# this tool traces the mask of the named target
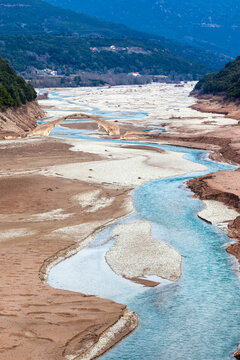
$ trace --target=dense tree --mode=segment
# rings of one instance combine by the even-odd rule
[[[108,38],[91,37],[79,38],[75,36],[57,35],[0,35],[0,55],[9,60],[12,66],[19,72],[35,73],[33,71],[48,68],[55,70],[61,75],[72,74],[76,74],[80,71],[95,72],[103,73],[113,69],[116,73],[140,72],[142,74],[167,75],[172,71],[178,74],[192,74],[194,77],[203,75],[212,70],[210,68],[195,62],[189,61],[179,56],[175,55],[167,49],[146,39],[130,39]],[[108,51],[111,45],[116,46],[116,51]],[[135,51],[128,51],[127,48],[136,48]],[[91,48],[97,49],[95,52]]]
[[[187,43],[210,50],[212,50],[235,57],[238,55],[239,47],[240,29],[239,25],[240,9],[240,5],[239,0],[138,0],[47,0],[48,2],[65,8],[99,17],[105,20],[127,25],[144,32],[156,34]]]
[[[53,6],[41,0],[0,0],[0,35],[40,35],[40,37],[46,35],[61,35],[72,36],[76,38],[86,38],[94,36],[100,39],[103,38],[134,39],[144,39],[150,42],[155,43],[156,47],[160,47],[166,49],[173,54],[191,62],[202,64],[213,71],[217,71],[223,66],[232,58],[199,48],[196,48],[185,43],[180,43],[174,40],[167,39],[161,36],[140,32],[120,24],[110,23],[94,17],[64,9],[57,6]],[[142,1],[133,0],[134,6],[134,13],[132,21],[138,16]],[[58,42],[51,44],[50,54],[52,57],[55,50],[58,54]],[[31,50],[26,55],[23,48],[23,56],[28,55],[29,60],[33,61],[34,58],[31,59]],[[122,9],[129,9],[130,5],[128,1],[124,0],[126,4]],[[63,51],[62,56],[68,63],[68,58]],[[163,26],[162,19],[158,23],[158,27]],[[56,5],[60,5],[61,1],[55,0]],[[106,13],[107,8],[101,5]],[[96,3],[99,1],[93,0],[92,3]],[[150,24],[148,20],[143,23]],[[81,4],[84,1],[76,1]],[[146,15],[144,12],[144,18],[146,21]],[[172,36],[166,34],[166,36],[172,38]],[[70,4],[70,0],[65,1]],[[5,57],[4,53],[0,54]],[[114,1],[119,3],[119,0]]]
[[[33,101],[36,97],[36,93],[32,85],[26,83],[24,79],[16,74],[16,73],[6,60],[3,60],[0,56],[0,109],[4,109],[8,107],[14,106],[18,106],[22,104],[26,104],[27,101]]]
[[[206,94],[210,93],[213,94],[223,94],[230,98],[240,98],[240,56],[233,61],[228,63],[220,72],[212,74],[207,75],[198,82],[195,88],[195,90],[201,93]]]

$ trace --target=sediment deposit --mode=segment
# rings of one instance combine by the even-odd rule
[[[198,94],[196,94],[197,100],[196,104],[192,105],[191,108],[201,112],[210,113],[222,114],[230,118],[235,119],[240,121],[240,104],[239,100],[226,99],[224,96],[216,95],[208,94],[210,95],[204,95],[198,96]]]
[[[133,223],[118,225],[112,233],[112,237],[115,238],[114,244],[106,254],[106,261],[115,273],[129,279],[138,279],[140,280],[149,277],[154,276],[172,281],[178,281],[181,276],[181,269],[182,259],[179,253],[168,245],[153,238],[151,234],[152,230],[151,225],[145,221],[139,221]]]
[[[38,175],[39,169],[47,164],[72,162],[89,161],[101,159],[98,155],[71,151],[64,141],[47,138],[18,140],[10,142],[4,141],[0,145],[2,163],[0,181],[0,194],[1,198],[0,211],[1,216],[0,227],[1,285],[1,342],[0,359],[8,360],[14,358],[19,360],[42,359],[43,354],[48,359],[59,359],[86,351],[92,347],[104,332],[119,321],[126,311],[126,306],[90,296],[52,289],[41,280],[42,276],[40,270],[54,254],[67,253],[69,248],[77,247],[83,238],[114,218],[123,217],[129,210],[126,200],[131,198],[125,191],[101,187],[78,181]],[[88,193],[94,193],[95,204],[100,204],[93,209]],[[133,329],[133,322],[126,324],[124,334]],[[108,199],[106,206],[102,206],[102,199]],[[84,200],[84,193],[88,194]],[[116,341],[120,340],[116,335]]]

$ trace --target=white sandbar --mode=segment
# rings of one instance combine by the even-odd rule
[[[145,221],[137,221],[133,223],[118,225],[113,231],[112,236],[116,238],[112,247],[106,254],[106,260],[109,265],[116,274],[129,278],[143,277],[148,276],[157,276],[172,281],[178,281],[181,276],[182,257],[177,251],[168,245],[153,238],[151,224]]]

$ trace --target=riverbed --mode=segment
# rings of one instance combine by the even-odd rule
[[[133,191],[135,213],[117,222],[98,234],[89,247],[81,251],[76,255],[60,263],[51,270],[49,277],[49,284],[57,288],[96,295],[126,304],[132,310],[137,312],[140,323],[139,328],[131,335],[102,357],[104,359],[120,359],[133,360],[137,359],[162,360],[174,359],[183,360],[228,360],[236,348],[240,337],[240,318],[239,281],[234,258],[226,253],[225,246],[230,240],[223,231],[200,220],[196,214],[204,207],[201,202],[191,197],[191,192],[185,188],[185,183],[188,179],[204,174],[201,172],[188,174],[147,182]],[[182,276],[179,282],[175,283],[160,279],[161,284],[157,288],[149,289],[118,276],[110,269],[105,260],[105,254],[112,245],[111,233],[116,225],[120,223],[133,222],[139,220],[147,220],[152,226],[152,233],[155,238],[172,246],[183,256]],[[180,148],[164,145],[150,144],[161,149],[184,153],[188,160],[206,166],[209,173],[221,170],[233,170],[233,166],[209,160],[206,152],[192,149]],[[69,138],[88,139],[87,133],[57,127],[51,135]],[[111,113],[94,107],[95,114],[107,117],[113,116],[115,110],[112,105]],[[127,120],[141,117],[144,113],[143,121],[150,113],[141,112],[126,115]],[[111,140],[111,142],[122,144],[145,145],[141,142],[125,142],[118,140]],[[96,141],[109,142],[109,140],[96,138]],[[54,99],[62,99],[59,94]],[[189,104],[189,100],[180,106]],[[88,138],[94,141],[94,135]]]

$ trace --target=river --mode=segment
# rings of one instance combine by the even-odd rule
[[[236,349],[240,336],[240,309],[239,282],[234,258],[226,253],[225,247],[229,240],[225,232],[199,219],[197,214],[203,207],[202,202],[191,197],[191,192],[185,188],[184,183],[189,179],[203,174],[191,174],[153,181],[145,184],[133,191],[135,213],[117,222],[98,234],[91,245],[74,256],[60,263],[51,270],[48,281],[51,286],[58,288],[92,294],[122,303],[126,303],[129,308],[138,314],[140,324],[138,329],[101,358],[107,360],[167,360],[171,359],[184,360],[224,360],[231,359],[231,354]],[[179,251],[183,257],[183,271],[181,279],[177,284],[165,281],[158,287],[149,289],[124,279],[114,274],[105,261],[105,253],[111,247],[113,239],[106,243],[115,225],[124,222],[130,222],[141,219],[151,222],[154,237],[169,244]],[[153,144],[153,146],[178,152],[184,152],[187,159],[207,166],[209,173],[221,170],[234,170],[233,166],[209,160],[206,152],[193,149],[180,148],[171,146]],[[51,135],[87,139],[88,135],[72,129],[66,131],[61,135],[61,127],[57,127]],[[141,142],[127,142],[133,144],[144,144]],[[109,141],[97,138],[96,141]],[[106,117],[110,115],[105,112]]]

